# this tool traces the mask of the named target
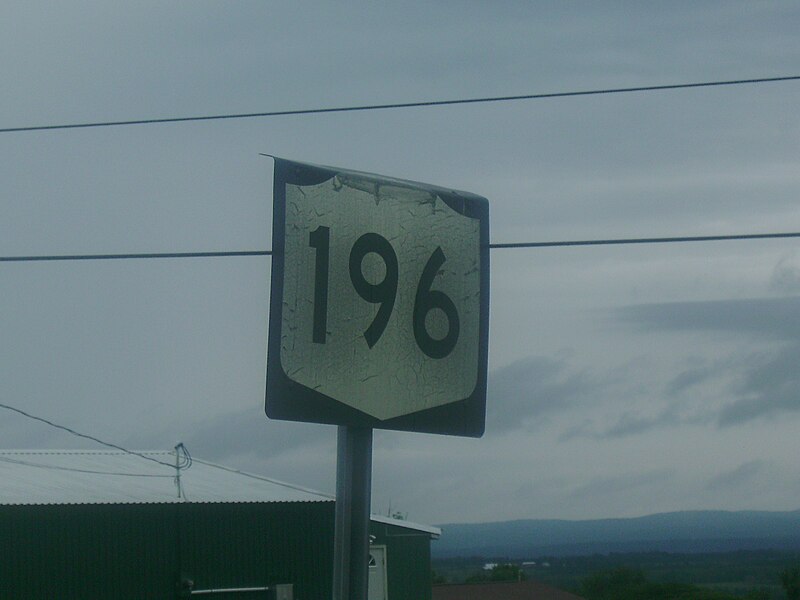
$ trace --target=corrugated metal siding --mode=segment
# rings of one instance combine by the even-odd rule
[[[79,505],[59,506],[0,506],[0,598],[14,600],[154,599],[175,599],[179,571],[193,579],[197,588],[260,586],[275,583],[295,583],[295,597],[304,600],[329,597],[332,584],[333,502],[286,504]]]
[[[378,523],[373,521],[371,525],[371,534],[375,536],[375,544],[387,546],[386,558],[387,562],[388,595],[390,600],[431,600],[431,591],[430,534],[384,523]]]
[[[133,511],[127,506],[97,506],[61,506],[31,507],[19,506],[3,507],[0,511],[0,538],[2,542],[2,553],[0,557],[0,599],[34,599],[145,598],[162,599],[173,598],[175,564],[174,537],[156,533],[165,532],[173,526],[174,520],[167,512],[156,506],[142,506]]]
[[[332,586],[334,503],[320,503],[312,508],[307,504],[274,504],[266,507],[257,505],[213,505],[201,504],[188,506],[183,524],[183,571],[194,580],[196,588],[245,587],[285,583],[293,583],[296,598],[303,600],[328,599]]]
[[[0,506],[0,600],[174,599],[180,572],[193,580],[197,589],[261,586],[279,583],[294,583],[297,600],[328,600],[332,587],[334,502],[303,503],[240,503]],[[374,521],[370,532],[377,537],[375,543],[387,545],[387,572],[390,600],[430,600],[430,534]],[[241,600],[244,596],[229,596]]]

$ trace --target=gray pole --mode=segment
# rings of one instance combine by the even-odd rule
[[[174,448],[175,452],[175,464],[176,474],[175,481],[177,488],[177,495],[178,499],[182,499],[181,479],[180,466],[180,449],[183,443],[179,442]]]
[[[337,463],[333,587],[333,600],[367,600],[368,585],[369,535],[373,432],[371,428],[339,426],[337,441]]]

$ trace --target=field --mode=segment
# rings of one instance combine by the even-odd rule
[[[741,551],[725,553],[683,554],[660,552],[561,557],[541,556],[521,560],[509,561],[503,557],[470,557],[439,559],[433,560],[433,569],[438,577],[448,582],[462,582],[482,572],[485,564],[512,562],[520,567],[526,578],[543,582],[568,591],[579,592],[583,580],[594,573],[625,567],[643,572],[649,581],[660,583],[676,583],[697,585],[723,591],[744,598],[758,591],[758,597],[773,600],[786,600],[780,581],[780,572],[787,568],[800,565],[800,552],[790,551],[766,550],[762,551]]]

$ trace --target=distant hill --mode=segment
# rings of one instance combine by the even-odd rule
[[[800,549],[800,510],[788,512],[743,511],[691,511],[664,513],[635,518],[570,521],[566,520],[523,520],[470,524],[443,524],[441,538],[431,545],[434,558],[446,558],[462,556],[502,557],[523,559],[529,557],[660,551],[689,553],[696,552],[725,552],[739,550],[772,549]]]

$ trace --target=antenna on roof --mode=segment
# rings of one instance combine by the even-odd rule
[[[181,483],[181,469],[188,469],[192,464],[192,458],[185,446],[182,442],[178,442],[174,448],[175,452],[175,463],[176,475],[174,479],[177,490],[177,495],[178,499],[186,500],[185,494],[183,491]]]

